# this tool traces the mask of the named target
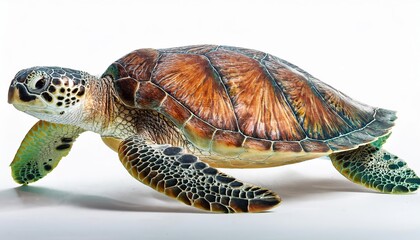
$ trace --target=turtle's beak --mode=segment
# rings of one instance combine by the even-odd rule
[[[17,93],[15,92],[17,91],[15,87],[11,85],[9,88],[8,95],[8,102],[9,104],[13,104],[14,100],[14,96],[15,97]]]
[[[14,107],[20,111],[27,112],[25,113],[32,114],[29,112],[40,112],[38,111],[45,112],[46,108],[45,104],[34,95],[29,94],[26,88],[26,87],[19,83],[15,85],[12,84],[9,88],[8,95],[8,103],[13,105]]]
[[[24,85],[19,83],[15,84],[14,85],[13,82],[9,88],[8,97],[8,103],[15,104],[23,103],[24,104],[32,101],[37,99],[38,98],[34,95],[30,94]]]

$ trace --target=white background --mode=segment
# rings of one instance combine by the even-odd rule
[[[0,239],[397,239],[418,239],[420,235],[420,193],[402,196],[373,193],[346,180],[332,166],[328,159],[320,159],[278,168],[247,170],[224,170],[240,179],[274,189],[283,199],[283,204],[266,213],[229,215],[204,213],[170,199],[150,189],[130,177],[120,163],[115,153],[105,147],[97,135],[85,132],[75,144],[72,151],[49,176],[27,187],[19,187],[11,178],[9,165],[23,137],[36,120],[16,110],[6,103],[8,85],[18,70],[37,65],[54,65],[83,70],[99,75],[115,60],[134,49],[147,47],[160,48],[205,43],[241,46],[269,52],[293,63],[354,98],[371,105],[397,110],[400,118],[385,148],[407,160],[413,169],[420,173],[419,145],[420,50],[420,1],[365,1],[302,1],[216,1],[130,1],[126,0],[110,1],[51,1],[7,0],[0,2],[0,122]]]

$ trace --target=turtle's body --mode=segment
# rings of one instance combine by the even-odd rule
[[[191,142],[204,156],[200,159],[221,167],[261,167],[274,166],[319,157],[337,151],[349,150],[370,142],[388,133],[395,119],[394,112],[374,108],[357,102],[319,81],[295,66],[271,55],[252,50],[219,46],[206,45],[162,50],[146,49],[137,50],[114,62],[102,76],[113,82],[117,89],[119,96],[127,106],[138,109],[150,109],[163,115],[186,139],[186,143]],[[153,139],[159,143],[169,143],[165,140]],[[134,121],[133,127],[139,125]]]
[[[36,67],[19,72],[13,81],[9,93],[9,101],[19,109],[37,117],[42,120],[29,132],[12,164],[15,179],[21,184],[36,181],[52,170],[67,153],[77,135],[86,130],[99,133],[106,144],[119,153],[120,158],[126,168],[134,177],[157,190],[193,206],[213,211],[233,212],[246,211],[259,211],[272,207],[280,201],[276,194],[258,187],[245,184],[216,170],[211,167],[246,168],[278,166],[329,155],[335,167],[345,176],[353,181],[383,192],[400,193],[415,191],[420,184],[420,180],[404,161],[382,149],[382,145],[388,136],[396,118],[393,111],[373,107],[357,102],[293,65],[272,55],[253,50],[225,46],[202,45],[159,50],[151,49],[136,50],[113,63],[99,79],[82,72],[63,68]],[[35,146],[38,138],[47,138],[47,146]]]

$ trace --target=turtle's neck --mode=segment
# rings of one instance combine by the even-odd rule
[[[88,82],[87,89],[87,93],[83,111],[84,115],[83,119],[80,126],[86,129],[100,134],[106,130],[115,117],[115,95],[112,80],[106,77],[100,79],[93,76]]]

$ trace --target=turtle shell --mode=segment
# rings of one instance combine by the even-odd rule
[[[116,90],[124,104],[131,107],[153,109],[160,112],[173,122],[185,135],[193,143],[199,148],[225,154],[251,154],[255,152],[266,152],[268,158],[276,152],[293,153],[317,153],[324,155],[337,151],[348,150],[373,141],[379,137],[388,134],[396,119],[395,112],[369,106],[356,101],[337,90],[315,78],[298,67],[272,55],[254,50],[234,47],[210,45],[192,46],[157,50],[153,49],[141,49],[132,52],[113,63],[103,75],[113,78]]]

